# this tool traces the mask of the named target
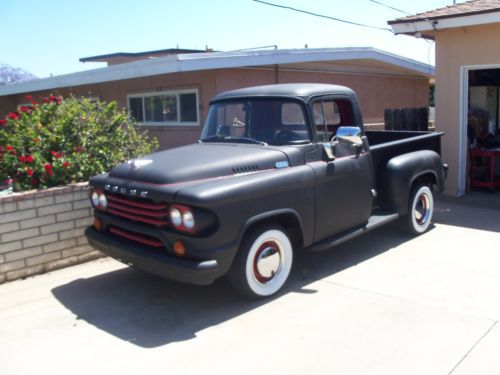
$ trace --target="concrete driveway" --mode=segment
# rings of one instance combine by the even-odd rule
[[[424,374],[429,375],[500,374],[500,241],[500,210],[468,207],[448,201],[437,204],[434,228],[428,233],[415,239],[401,235],[394,226],[387,226],[329,251],[299,258],[287,289],[275,299],[260,302],[241,300],[221,281],[210,287],[195,287],[174,284],[136,271],[108,258],[25,280],[0,285],[0,371],[1,375],[42,374],[276,374]]]

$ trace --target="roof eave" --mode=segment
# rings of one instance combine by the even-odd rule
[[[415,72],[415,76],[424,76],[430,78],[434,73],[434,69],[426,64],[372,48],[336,48],[334,49],[280,50],[225,53],[214,53],[171,55],[148,60],[143,60],[58,76],[40,79],[23,83],[8,85],[0,87],[0,96],[17,94],[107,82],[173,73],[204,70],[285,64],[318,61],[334,61],[364,59],[371,59],[402,67]]]
[[[463,16],[456,16],[444,18],[425,19],[393,21],[389,22],[389,24],[395,34],[406,34],[413,35],[417,33],[429,32],[437,32],[445,29],[480,25],[494,23],[498,23],[500,18],[500,9],[499,11]]]

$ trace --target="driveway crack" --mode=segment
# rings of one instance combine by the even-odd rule
[[[497,322],[499,321],[495,320],[485,333],[481,336],[465,354],[451,370],[448,374],[448,375],[452,375],[454,372],[468,356],[478,345],[488,334],[495,326]]]

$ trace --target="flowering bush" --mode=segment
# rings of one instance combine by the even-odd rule
[[[9,113],[4,119],[0,119],[0,185],[10,185],[16,191],[41,188],[88,180],[91,176],[108,170],[120,162],[151,152],[158,146],[157,140],[148,138],[146,134],[136,131],[134,122],[129,118],[124,110],[118,110],[116,101],[108,103],[87,98],[70,97],[65,99],[53,95],[35,101],[31,96],[25,97],[32,105],[19,107],[18,111]]]

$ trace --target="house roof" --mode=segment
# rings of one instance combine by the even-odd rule
[[[0,86],[0,96],[10,95],[84,85],[173,73],[206,70],[249,67],[272,67],[276,66],[307,70],[356,73],[433,78],[434,68],[430,65],[372,48],[362,47],[351,48],[335,48],[270,50],[197,53],[170,55],[111,66],[69,74],[40,79],[22,83]]]
[[[105,62],[111,59],[125,57],[143,58],[154,57],[162,55],[170,55],[192,53],[202,53],[207,51],[205,50],[185,49],[173,48],[168,49],[156,50],[151,51],[139,52],[120,52],[108,54],[85,57],[79,59],[80,62]]]
[[[388,21],[388,23],[396,34],[414,34],[418,32],[429,31],[436,31],[448,28],[460,27],[500,22],[500,0],[474,0],[433,10]]]

